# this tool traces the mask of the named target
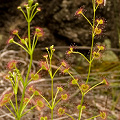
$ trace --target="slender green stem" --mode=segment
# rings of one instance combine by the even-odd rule
[[[15,94],[15,98],[16,106],[17,114],[18,112],[18,107],[17,98],[17,94]]]
[[[32,50],[33,52],[35,48],[38,40],[38,37],[37,37],[33,47],[31,48],[33,48]]]
[[[82,15],[88,22],[91,26],[92,28],[93,26],[86,16],[82,13],[81,12]]]
[[[89,89],[88,90],[88,91],[83,94],[85,95],[86,94],[91,90],[97,86],[103,83],[103,81],[95,85]]]
[[[30,32],[30,22],[28,20],[28,36],[29,48],[30,52],[31,50],[31,45]]]
[[[61,67],[62,66],[61,64],[55,72],[54,72],[53,77],[54,79],[54,77],[58,71]]]
[[[54,97],[53,94],[53,78],[51,78],[51,88],[52,100],[52,108],[54,104],[53,103],[54,99],[52,98]]]
[[[68,113],[64,113],[71,118],[73,120],[75,119],[70,115]]]
[[[32,65],[32,58],[33,58],[31,54],[30,56],[30,61],[29,66],[26,77],[25,82],[25,84],[23,85],[27,86],[27,83],[29,75]]]
[[[22,108],[20,116],[22,116],[22,114],[24,110],[30,101],[34,96],[34,93],[29,99],[27,102]]]
[[[92,34],[92,42],[91,47],[90,58],[89,67],[88,74],[86,82],[87,85],[89,78],[91,70],[91,63],[93,50],[94,40],[94,34],[95,20],[95,1],[93,1],[93,9],[94,13],[93,17],[93,21]]]
[[[37,13],[39,11],[36,11],[33,15],[30,20],[32,20]]]
[[[20,44],[14,41],[12,42],[16,44],[25,50],[28,54],[30,54],[29,51]]]
[[[28,19],[26,15],[22,9],[20,9],[24,16],[27,22]]]
[[[80,107],[78,120],[81,120],[82,111],[82,107],[84,95],[83,93],[82,96]]]
[[[32,17],[36,7],[38,6],[35,5],[30,8],[32,9],[31,15],[31,19]],[[33,7],[33,9],[31,8]]]
[[[16,117],[12,111],[11,111],[7,105],[4,106],[11,112],[9,113],[13,113],[12,114],[15,118],[16,120]]]
[[[9,103],[13,109],[17,116],[17,112],[14,105],[12,101],[10,99]]]
[[[86,59],[88,63],[90,62],[82,53],[78,52],[73,52],[71,53],[76,53],[81,55],[82,56]]]
[[[20,103],[19,114],[20,118],[22,116],[20,116],[23,105],[24,98],[25,94],[26,87],[24,86],[23,88],[21,101]]]
[[[26,77],[25,81],[23,85],[24,86],[23,89],[21,101],[20,105],[19,114],[21,114],[21,111],[23,106],[23,102],[25,94],[26,86],[27,88],[27,83],[29,75],[31,69],[32,63],[32,55],[30,55],[30,61],[29,66]]]
[[[23,116],[36,107],[38,105],[31,107],[31,108],[22,114],[21,116]]]
[[[39,73],[42,69],[43,68],[40,68],[35,75]],[[32,78],[26,83],[28,84],[34,79]]]
[[[53,120],[53,108],[51,108],[51,120]]]
[[[91,119],[99,117],[101,115],[96,115],[98,116],[94,116],[88,119],[85,120],[91,120]]]
[[[40,95],[47,103],[50,108],[51,108],[51,106],[49,102],[48,101],[44,96]]]
[[[34,49],[34,47],[36,34],[34,34],[32,45],[32,52]]]
[[[59,90],[57,90],[57,91],[54,98],[53,103],[53,107],[57,96],[59,92]]]
[[[99,3],[95,9],[95,12],[99,6]]]
[[[53,108],[61,101],[61,97],[54,105]]]

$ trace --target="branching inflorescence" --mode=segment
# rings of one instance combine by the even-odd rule
[[[70,71],[70,68],[65,61],[62,61],[59,67],[53,72],[52,63],[52,58],[55,51],[54,46],[50,46],[50,48],[46,47],[47,54],[43,56],[44,60],[39,62],[39,66],[40,68],[36,73],[32,73],[31,70],[32,63],[33,59],[33,53],[39,38],[43,37],[44,33],[42,28],[38,27],[35,28],[33,39],[31,41],[30,32],[30,24],[33,19],[38,12],[42,9],[38,7],[38,3],[33,4],[33,0],[28,0],[28,4],[23,4],[26,9],[27,13],[26,14],[20,6],[18,8],[23,14],[28,24],[28,35],[26,38],[22,38],[19,36],[19,32],[18,30],[14,30],[12,31],[12,35],[7,42],[8,44],[13,43],[19,46],[28,53],[30,57],[30,61],[28,69],[26,75],[25,80],[22,75],[20,71],[17,67],[18,62],[14,60],[9,62],[7,66],[9,70],[8,76],[7,74],[4,79],[8,79],[11,82],[13,89],[12,91],[8,91],[2,94],[1,98],[0,99],[0,107],[4,105],[5,105],[8,110],[12,113],[16,120],[19,120],[32,109],[35,108],[40,111],[44,106],[47,106],[51,111],[51,120],[53,120],[53,113],[54,109],[61,100],[65,101],[69,99],[69,95],[63,92],[64,91],[62,87],[58,86],[56,90],[56,93],[54,95],[54,78],[57,73],[57,72],[62,70],[63,73],[67,73],[72,78],[71,83],[73,85],[77,85],[82,95],[80,104],[77,107],[77,108],[79,112],[78,116],[78,120],[81,120],[83,110],[87,109],[86,108],[84,104],[84,96],[93,89],[98,86],[102,84],[104,84],[109,85],[106,79],[105,78],[95,85],[91,87],[88,83],[90,74],[91,72],[91,66],[94,59],[98,59],[101,55],[101,51],[105,50],[105,46],[97,45],[97,50],[93,52],[94,41],[94,37],[99,35],[103,32],[104,20],[103,18],[97,18],[96,20],[96,16],[95,14],[98,7],[106,4],[106,0],[92,0],[93,10],[93,22],[91,23],[84,13],[85,9],[82,7],[76,11],[75,16],[82,16],[87,20],[90,25],[92,29],[92,39],[90,57],[89,59],[83,54],[79,52],[74,51],[74,47],[71,46],[69,50],[67,52],[68,55],[73,54],[78,54],[80,55],[89,63],[88,74],[87,78],[85,83],[81,84],[79,84],[79,79],[74,77]],[[40,78],[39,73],[42,70],[48,71],[49,74],[51,79],[51,102],[44,97],[41,92],[35,89],[33,85],[29,86],[29,83],[34,80],[38,80]],[[68,115],[72,120],[76,120],[72,116],[68,114],[64,108],[60,107],[57,112],[58,112],[59,117],[60,116],[64,114]],[[88,120],[95,118],[100,117],[104,119],[108,118],[105,111],[99,111],[101,112],[97,115],[87,119]],[[22,96],[20,102],[20,104],[18,104],[18,91],[19,83],[22,83],[23,88],[22,92]],[[33,98],[34,100],[34,106],[33,106],[26,111],[25,110],[28,104],[32,104],[33,102]],[[43,116],[39,118],[41,119],[39,120],[48,120],[47,116]],[[17,36],[20,41],[19,43],[15,41],[13,36]],[[14,95],[15,97],[15,103],[14,105],[11,99]],[[8,102],[14,110],[9,110],[11,109],[7,106]],[[59,93],[60,94],[59,98],[57,98]]]

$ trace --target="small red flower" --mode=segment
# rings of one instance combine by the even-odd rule
[[[88,84],[82,84],[81,86],[81,90],[84,92],[88,91],[90,87]]]
[[[48,120],[48,117],[46,116],[44,117],[40,117],[40,119],[38,120]]]
[[[62,94],[61,97],[62,100],[67,100],[68,98],[68,94]]]
[[[100,111],[100,117],[105,120],[107,117],[107,115],[105,111]]]
[[[34,80],[38,80],[40,78],[39,74],[35,73],[37,74],[31,73],[31,75],[30,75],[33,81]]]
[[[44,61],[40,61],[40,64],[39,64],[42,69],[44,70],[48,70],[49,69],[47,63]]]
[[[29,92],[33,92],[34,94],[35,90],[33,85],[32,85],[28,87],[27,90]]]
[[[96,0],[96,3],[100,5],[103,4],[104,4],[104,0]]]
[[[95,35],[100,35],[102,33],[102,29],[97,27],[96,27],[94,31],[95,33]]]
[[[39,7],[38,6],[37,11],[41,11],[41,8]]]
[[[61,87],[57,87],[57,88],[61,93],[63,90],[63,88]]]
[[[67,66],[68,68],[68,66],[67,62],[63,60],[61,63],[62,66],[66,68]]]
[[[82,8],[84,7],[81,7],[76,11],[75,16],[81,16],[79,15],[83,14],[84,9]]]
[[[7,42],[7,44],[12,43],[13,43],[14,40],[13,37],[10,37]]]
[[[97,45],[97,48],[100,50],[105,50],[105,46],[101,45]]]
[[[27,104],[27,102],[28,102],[28,104],[31,104],[33,102],[29,101],[30,98],[27,97],[24,98],[24,104]],[[29,102],[28,101],[29,101]]]
[[[42,100],[38,99],[36,101],[36,105],[41,108],[43,108],[45,104],[44,103]]]
[[[78,83],[78,78],[74,79],[71,81],[71,85],[72,84],[74,85]]]
[[[64,110],[61,106],[58,110],[58,115],[60,115],[60,116],[64,114],[65,112],[65,108]]]
[[[2,107],[4,105],[9,102],[13,95],[13,92],[10,92],[6,93],[1,96],[0,103],[0,107]]]
[[[35,28],[35,33],[37,36],[38,37],[43,37],[44,33],[42,28],[38,27]]]
[[[7,66],[10,70],[15,68],[17,63],[17,61],[13,60],[9,62],[8,62]]]
[[[13,35],[17,35],[18,34],[18,30],[13,30],[12,33]]]
[[[97,24],[104,24],[104,20],[100,18],[101,19],[96,19]]]
[[[25,2],[24,7],[28,7],[28,4],[26,3]]]
[[[101,53],[99,52],[97,52],[93,51],[93,56],[95,59],[99,59],[101,57]]]
[[[104,78],[103,77],[103,82],[104,84],[109,85],[108,81]]]

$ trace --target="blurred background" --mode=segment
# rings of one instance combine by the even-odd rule
[[[90,46],[91,44],[91,29],[89,25],[86,20],[82,17],[78,18],[74,16],[76,11],[82,6],[84,6],[85,11],[86,10],[85,14],[88,19],[92,22],[92,14],[93,16],[92,5],[91,0],[39,0],[35,0],[33,1],[38,2],[40,7],[41,7],[42,11],[38,13],[31,24],[31,30],[35,31],[34,30],[34,26],[39,26],[43,28],[44,28],[45,34],[44,38],[40,41],[39,42],[39,46],[49,46],[53,44],[56,46],[59,46],[70,45],[74,43],[79,46]],[[22,14],[17,8],[17,6],[21,5],[22,7],[26,1],[18,0],[17,1],[13,0],[0,0],[0,46],[4,46],[3,45],[10,35],[9,32],[15,29],[19,29],[19,32],[21,35],[23,37],[27,35],[27,25],[25,20]],[[120,0],[106,0],[106,7],[102,6],[97,10],[96,15],[97,13],[97,18],[101,18],[101,17],[105,19],[105,27],[103,32],[101,36],[94,41],[103,43],[105,39],[109,39],[112,43],[112,47],[115,48],[119,48],[120,40],[120,10],[119,6],[120,2]]]

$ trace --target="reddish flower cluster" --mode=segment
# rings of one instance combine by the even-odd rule
[[[97,52],[93,51],[93,56],[95,59],[99,59],[101,56],[100,52]]]
[[[60,115],[60,116],[64,114],[65,112],[65,108],[64,110],[61,106],[58,110],[58,115]]]
[[[10,70],[15,68],[17,63],[17,61],[13,60],[9,62],[8,62],[7,67],[9,70],[10,68]]]
[[[14,40],[13,37],[11,37],[7,40],[7,44],[12,43],[13,43]]]
[[[62,94],[61,97],[62,100],[67,100],[68,98],[68,94]]]
[[[4,104],[5,106],[7,102],[8,103],[11,99],[13,95],[13,92],[8,92],[6,93],[1,96],[0,102],[0,106],[1,108]]]
[[[46,116],[44,117],[40,117],[40,120],[48,120],[48,117]]]
[[[49,68],[46,62],[47,61],[40,61],[40,64],[39,62],[40,67],[44,70],[48,70]]]
[[[102,111],[100,113],[100,117],[105,120],[107,117],[107,116],[106,112]]]
[[[41,37],[43,37],[44,33],[42,28],[38,27],[36,27],[35,30],[35,36],[36,34],[38,38]]]
[[[104,4],[104,0],[96,0],[96,3],[100,5]]]
[[[17,31],[16,29],[12,31],[13,36],[14,35],[17,35],[18,33],[18,29]]]
[[[37,74],[31,73],[31,75],[30,75],[32,80],[38,80],[40,78],[39,74],[35,73]]]
[[[82,84],[81,86],[81,90],[84,92],[88,91],[89,87],[89,85],[87,84]]]
[[[76,11],[75,16],[79,16],[83,14],[85,10],[84,11],[84,7],[81,7]]]

